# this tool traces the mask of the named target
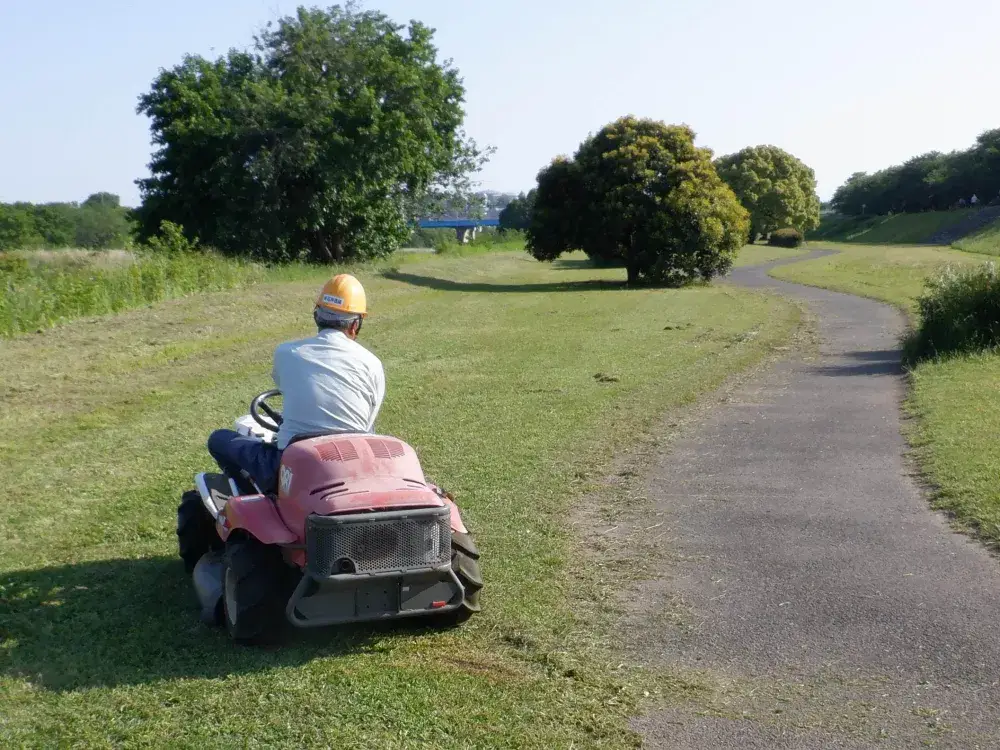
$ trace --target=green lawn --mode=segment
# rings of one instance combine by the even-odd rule
[[[310,334],[309,310],[322,275],[166,302],[104,318],[85,318],[46,332],[0,342],[0,477],[5,491],[0,523],[0,747],[209,747],[474,748],[622,747],[637,743],[626,722],[640,698],[635,676],[605,644],[615,640],[605,603],[618,574],[586,562],[569,518],[574,504],[663,413],[686,404],[771,352],[797,326],[797,308],[783,300],[728,287],[625,291],[620,270],[594,270],[574,257],[558,264],[540,264],[519,253],[401,259],[397,272],[362,271],[372,311],[362,337],[386,364],[389,392],[378,427],[417,446],[429,476],[455,492],[483,553],[485,611],[457,631],[440,632],[404,627],[357,628],[295,635],[279,649],[237,648],[220,632],[199,625],[193,592],[175,552],[174,515],[179,494],[210,462],[203,446],[207,434],[245,412],[250,397],[267,387],[271,351],[282,340]],[[683,691],[683,684],[665,677],[656,692]]]
[[[985,258],[943,247],[890,245],[880,246],[845,244],[826,242],[813,242],[810,249],[837,249],[837,254],[779,267],[771,271],[771,275],[777,278],[809,285],[823,287],[889,302],[911,313],[915,311],[915,301],[922,291],[927,277],[947,265],[967,265],[985,262]]]
[[[1000,389],[1000,354],[993,352],[920,363],[911,373],[912,390],[906,407],[917,419],[909,424],[909,437],[920,462],[935,488],[936,506],[952,514],[959,525],[967,527],[994,548],[1000,545]]]
[[[761,264],[777,260],[796,257],[810,252],[811,248],[804,246],[797,248],[784,248],[758,244],[744,246],[739,253],[735,262],[736,267]]]
[[[908,437],[933,490],[936,506],[952,513],[957,523],[974,531],[990,545],[1000,544],[1000,366],[1000,353],[993,352],[920,362],[910,373],[911,388],[905,407],[916,418],[907,423]],[[777,268],[771,273],[775,277],[880,299],[916,315],[915,299],[921,292],[924,279],[945,264],[970,264],[988,261],[984,257],[941,248],[919,247],[881,247],[842,245],[838,255]]]

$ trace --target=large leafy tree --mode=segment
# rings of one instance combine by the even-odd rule
[[[803,232],[819,227],[820,203],[816,190],[816,181],[814,171],[796,157],[775,146],[763,145],[745,148],[737,153],[721,157],[715,162],[718,173],[732,189],[744,207],[749,211],[751,224],[750,239],[754,240],[760,234],[767,234],[782,227],[793,227]]]
[[[428,196],[461,193],[485,156],[462,133],[464,89],[457,70],[448,63],[438,63],[430,29],[416,21],[403,28],[377,12],[362,12],[350,5],[323,10],[302,8],[257,37],[251,51],[234,51],[214,61],[188,55],[178,67],[160,73],[137,109],[150,117],[155,146],[150,178],[139,181],[143,202],[136,213],[142,238],[155,233],[164,219],[184,226],[188,234],[229,253],[247,253],[270,259],[307,258],[319,262],[386,254],[408,236],[407,219]]]
[[[680,284],[700,278],[708,279],[728,271],[748,232],[748,216],[732,192],[719,177],[713,165],[710,150],[694,146],[694,132],[686,126],[667,125],[654,120],[625,117],[610,124],[583,142],[572,159],[559,158],[540,172],[528,233],[528,250],[539,260],[551,260],[568,250],[581,248],[595,261],[625,264],[629,282]]]
[[[115,208],[121,207],[120,198],[117,194],[107,192],[99,192],[90,195],[84,201],[82,205],[86,207],[105,206]]]

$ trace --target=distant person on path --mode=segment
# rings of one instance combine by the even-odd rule
[[[324,285],[314,306],[313,317],[319,332],[315,336],[279,345],[274,352],[272,378],[283,396],[283,420],[274,445],[224,428],[213,432],[208,441],[208,450],[224,473],[235,480],[248,475],[265,494],[276,490],[282,452],[293,439],[305,435],[315,436],[336,433],[371,433],[384,398],[385,382],[383,367],[379,359],[356,341],[367,313],[365,290],[353,275],[339,274]]]
[[[970,203],[973,208],[975,208],[979,201],[979,200],[976,194],[973,194],[970,200]]]

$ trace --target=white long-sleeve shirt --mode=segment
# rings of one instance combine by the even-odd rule
[[[283,396],[283,422],[277,435],[277,447],[283,450],[296,435],[326,432],[346,432],[371,433],[385,395],[385,380],[383,366],[376,356],[340,331],[325,328],[313,337],[281,344],[275,350],[272,377]]]

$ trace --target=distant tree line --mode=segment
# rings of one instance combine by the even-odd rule
[[[931,152],[914,157],[903,163],[873,173],[855,172],[835,193],[830,204],[837,211],[847,215],[880,214],[950,209],[970,202],[975,195],[980,206],[995,203],[1000,199],[1000,128],[983,132],[970,149],[947,153]]]
[[[98,249],[122,248],[131,234],[130,209],[121,206],[119,196],[102,191],[89,196],[83,203],[67,202],[36,204],[21,202],[10,204],[0,203],[0,250],[43,248],[75,248]]]

